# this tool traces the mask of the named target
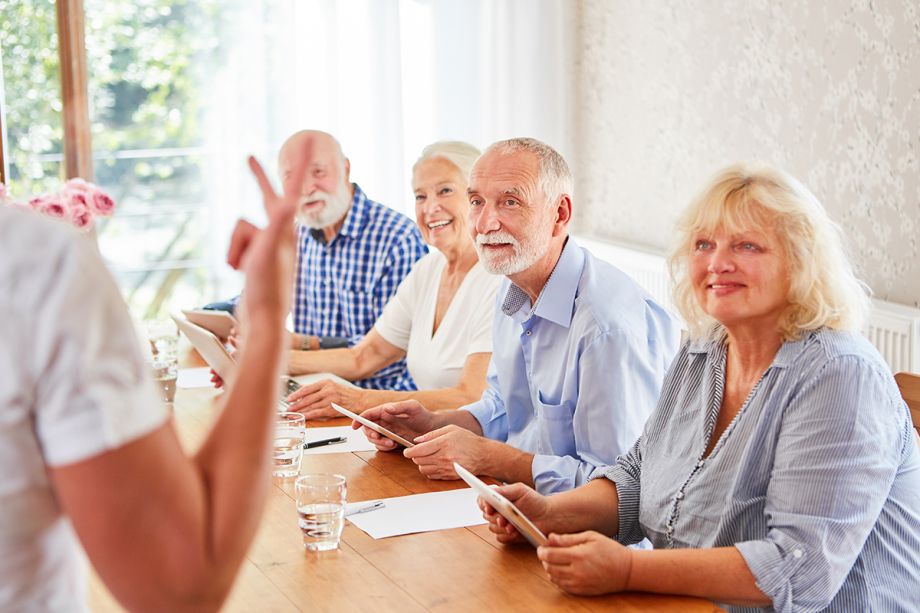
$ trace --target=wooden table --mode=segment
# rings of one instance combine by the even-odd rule
[[[497,610],[502,611],[657,611],[710,612],[722,610],[707,600],[634,593],[592,598],[567,596],[550,583],[531,546],[502,546],[492,538],[485,525],[375,540],[347,521],[338,551],[318,553],[305,552],[297,523],[292,480],[274,480],[259,531],[226,604],[224,611],[392,611],[396,612]],[[412,462],[395,453],[364,452],[304,456],[302,472],[334,472],[347,476],[349,502],[466,487],[459,481],[432,481],[421,475]],[[178,390],[175,407],[176,425],[186,449],[194,449],[207,432],[213,413],[211,406],[214,390]],[[90,579],[90,605],[93,611],[121,611],[97,577]],[[348,420],[343,419],[317,425],[344,425]]]

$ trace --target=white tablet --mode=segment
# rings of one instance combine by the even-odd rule
[[[222,343],[213,333],[187,320],[178,317],[172,316],[180,331],[186,335],[200,355],[215,372],[226,382],[230,382],[235,370],[235,360]]]
[[[368,427],[378,433],[392,440],[397,443],[406,447],[415,447],[413,443],[384,427],[334,403],[330,403],[332,408],[343,415]]]
[[[455,462],[453,466],[458,475],[472,488],[491,506],[514,526],[520,534],[526,538],[535,548],[547,544],[547,538],[514,504],[460,465]]]
[[[238,322],[229,312],[218,310],[195,309],[193,310],[181,310],[189,321],[211,332],[221,339],[227,339],[232,328],[238,328]]]

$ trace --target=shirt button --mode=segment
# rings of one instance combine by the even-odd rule
[[[697,464],[697,468],[699,468],[703,466],[705,461],[706,460],[700,460]]]
[[[530,330],[528,330],[524,333],[528,336],[530,336],[532,335],[532,331]]]
[[[803,556],[803,552],[799,549],[795,549],[793,552],[793,557],[797,559],[799,559]]]
[[[667,528],[667,534],[669,534],[669,535],[673,533],[673,526],[670,526],[670,524]]]
[[[678,500],[680,500],[683,498],[684,494],[682,491],[679,491],[676,496],[677,501]]]

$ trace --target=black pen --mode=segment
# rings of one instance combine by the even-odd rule
[[[347,442],[347,438],[343,436],[339,436],[341,437],[336,437],[309,442],[304,444],[304,449],[309,449],[327,445],[329,445]]]

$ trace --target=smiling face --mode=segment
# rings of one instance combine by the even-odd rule
[[[471,174],[469,191],[470,230],[481,262],[489,273],[511,276],[529,268],[547,252],[553,236],[554,209],[549,206],[539,180],[539,161],[535,155],[526,151],[503,153],[492,150],[483,155],[476,163]]]
[[[279,153],[279,169],[281,174],[283,191],[287,195],[294,194],[299,196],[297,212],[298,220],[307,227],[318,229],[332,225],[343,217],[350,206],[352,197],[348,178],[347,163],[334,140],[329,135],[319,132],[305,132],[294,135],[286,142]],[[301,185],[293,184],[292,170],[299,167],[307,167]]]
[[[754,228],[731,231],[719,228],[712,232],[698,232],[693,235],[688,271],[694,294],[702,311],[723,325],[730,331],[734,327],[755,325],[761,330],[778,329],[779,320],[789,303],[789,266],[781,241],[769,223]]]
[[[416,219],[425,242],[443,252],[452,250],[461,246],[468,247],[470,239],[467,227],[466,210],[468,206],[466,193],[467,183],[458,167],[444,157],[433,157],[420,162],[414,167],[412,184],[415,197]]]

